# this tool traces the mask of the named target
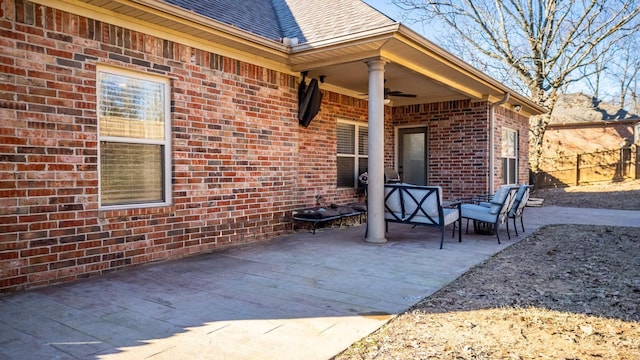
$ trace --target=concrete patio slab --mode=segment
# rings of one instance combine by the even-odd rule
[[[48,287],[0,297],[0,359],[328,359],[481,262],[544,225],[558,223],[640,226],[640,211],[562,208],[549,206],[525,209],[526,232],[508,241],[504,227],[500,227],[502,244],[498,244],[495,236],[464,234],[460,244],[448,232],[443,249],[439,250],[439,230],[390,223],[387,244],[372,244],[363,241],[364,225],[342,229],[320,229],[315,235],[303,231],[265,243],[145,266],[141,268],[62,285]]]

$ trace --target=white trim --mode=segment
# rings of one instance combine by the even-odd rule
[[[131,142],[132,138],[117,137],[111,136],[101,136],[99,141],[118,142],[123,143],[127,143]],[[160,145],[164,145],[165,141],[161,140],[147,139],[140,139],[136,138],[134,142],[141,144]]]
[[[353,186],[335,186],[339,189],[349,189],[358,188],[358,178],[360,174],[358,174],[358,164],[359,160],[364,158],[368,159],[369,156],[368,151],[366,157],[358,154],[360,149],[358,141],[359,139],[359,128],[367,128],[367,132],[369,127],[367,122],[357,121],[338,118],[336,121],[336,166],[338,157],[349,158],[353,158],[354,170],[354,182]],[[337,128],[338,124],[355,125],[354,142],[354,154],[338,153]]]
[[[503,126],[501,129],[501,140],[500,144],[501,148],[500,159],[515,159],[515,163],[513,171],[515,172],[515,183],[506,183],[502,185],[517,185],[519,181],[519,132],[511,128]],[[514,153],[513,157],[507,157],[503,156],[502,151],[505,139],[504,134],[505,131],[515,134],[514,143]],[[509,177],[505,175],[504,163],[501,164],[502,170],[502,175],[503,179],[507,178],[508,180]]]
[[[98,64],[95,71],[96,81],[96,108],[97,130],[97,146],[98,154],[97,158],[98,184],[98,202],[99,210],[113,210],[167,206],[172,204],[172,187],[171,156],[172,152],[171,145],[172,141],[171,136],[171,79],[167,77],[141,72],[133,70]],[[143,139],[107,136],[100,136],[100,111],[99,107],[100,99],[99,73],[107,73],[155,82],[163,84],[164,96],[164,140],[150,139]],[[101,186],[101,141],[128,143],[162,145],[164,150],[162,155],[163,167],[163,201],[113,205],[102,205]]]

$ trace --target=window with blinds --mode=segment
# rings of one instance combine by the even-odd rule
[[[512,129],[503,128],[502,131],[501,152],[502,162],[502,170],[503,184],[515,184],[518,182],[517,175],[517,157],[518,151],[517,147],[518,141],[518,133]]]
[[[100,199],[100,207],[132,207],[160,205],[170,203],[170,168],[169,103],[169,79],[111,68],[98,69],[97,76],[98,116],[99,123]]]
[[[358,175],[366,171],[368,164],[368,126],[353,122],[339,121],[337,124],[337,187],[359,187]]]

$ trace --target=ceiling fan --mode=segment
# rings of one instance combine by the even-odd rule
[[[390,88],[386,87],[384,89],[384,98],[387,99],[390,97],[403,97],[414,98],[418,96],[415,94],[405,93],[401,91],[395,90],[391,90]],[[385,78],[384,82],[386,83],[387,80]],[[366,93],[362,95],[369,95]]]
[[[393,91],[389,88],[384,88],[384,98],[393,97],[405,97],[414,98],[418,95],[414,94],[404,93],[405,92],[399,91]]]

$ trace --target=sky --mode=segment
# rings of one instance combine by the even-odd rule
[[[398,22],[400,17],[399,14],[400,8],[394,5],[390,4],[390,0],[364,0],[364,2],[372,6]]]
[[[388,16],[394,20],[400,22],[405,26],[409,28],[431,41],[435,40],[431,36],[427,36],[427,31],[425,31],[425,26],[421,23],[414,23],[407,21],[402,21],[403,10],[399,7],[395,5],[391,4],[391,0],[362,0],[366,3],[380,11]],[[438,30],[433,28],[432,28],[428,30],[431,32]]]

